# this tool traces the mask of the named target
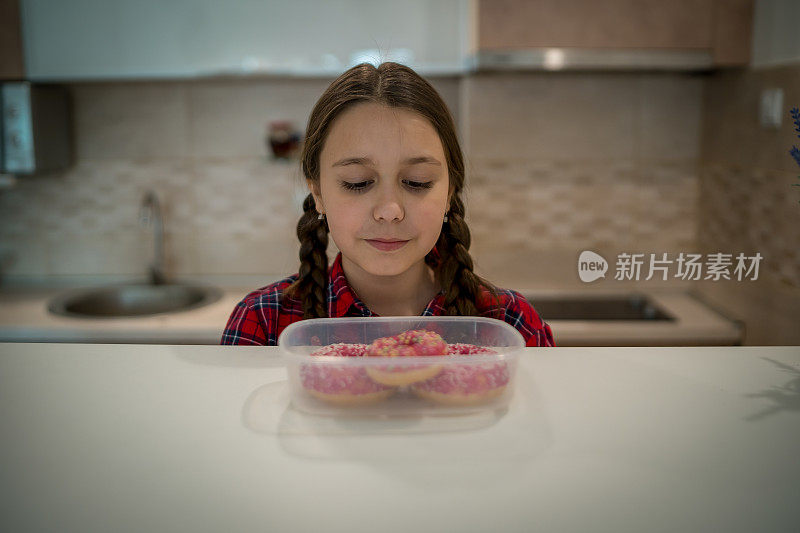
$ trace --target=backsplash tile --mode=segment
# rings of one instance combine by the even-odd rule
[[[519,163],[505,167],[497,160],[473,160],[474,178],[468,191],[470,226],[476,243],[490,240],[513,249],[521,247],[531,250],[545,251],[554,248],[572,248],[579,250],[594,247],[623,246],[639,247],[645,245],[656,251],[695,247],[695,226],[697,195],[697,182],[692,165],[654,165],[640,170],[633,161],[608,163],[561,162],[544,165],[533,162],[528,166]]]
[[[633,159],[636,134],[636,108],[630,105],[632,95],[637,94],[637,77],[633,75],[553,74],[508,74],[482,74],[466,78],[463,83],[468,85],[469,100],[466,104],[469,133],[468,152],[475,157],[560,159]]]
[[[696,160],[699,153],[702,112],[701,104],[704,79],[700,75],[650,74],[639,77],[639,91],[641,102],[639,106],[638,149],[638,157],[647,160],[673,160],[677,159]]]
[[[221,160],[197,160],[194,164],[195,186],[192,192],[196,208],[194,220],[197,233],[212,233],[255,237],[265,234],[293,234],[294,226],[302,211],[300,194],[305,191],[298,164],[267,163],[261,158]]]
[[[76,146],[78,159],[127,159],[165,157],[180,158],[189,156],[189,143],[188,128],[189,112],[186,95],[187,82],[131,82],[123,83],[74,84],[71,88],[75,110]]]
[[[788,113],[791,107],[800,106],[800,64],[757,70],[733,70],[714,73],[705,87],[700,178],[700,216],[698,220],[698,238],[705,252],[762,254],[758,281],[745,283],[736,281],[702,282],[696,287],[699,295],[731,317],[745,323],[745,344],[768,345],[796,345],[800,338],[796,325],[800,309],[800,189],[792,186],[800,171],[788,153],[790,147],[798,142]],[[778,129],[763,128],[758,123],[759,96],[762,89],[777,87],[784,89],[783,125]]]
[[[326,79],[308,80],[236,81],[204,81],[189,85],[187,101],[190,112],[190,126],[191,156],[196,159],[213,158],[257,157],[266,155],[265,138],[269,122],[277,120],[291,120],[299,130],[303,130],[309,114],[314,104],[330,82]]]
[[[152,256],[152,231],[139,226],[139,205],[146,189],[157,191],[164,206],[167,271],[171,276],[240,275],[275,277],[296,272],[298,263],[295,228],[306,192],[298,164],[269,161],[263,139],[268,121],[288,118],[304,128],[310,108],[331,80],[260,79],[74,84],[78,149],[77,165],[65,173],[21,179],[14,189],[0,191],[0,266],[3,277],[144,274]],[[581,249],[663,251],[692,249],[696,246],[698,185],[696,148],[703,83],[697,77],[674,74],[602,73],[531,74],[511,73],[430,79],[450,107],[463,135],[467,169],[465,198],[476,260],[490,278],[507,278],[520,255],[557,262],[542,269],[551,283],[574,282],[573,259]]]

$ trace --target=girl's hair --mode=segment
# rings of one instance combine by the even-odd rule
[[[465,210],[461,195],[465,176],[463,156],[457,138],[454,122],[446,105],[433,87],[409,67],[393,62],[384,62],[378,67],[365,63],[354,66],[333,81],[317,102],[309,118],[302,154],[302,169],[306,179],[320,185],[320,155],[332,123],[341,112],[357,103],[370,102],[413,111],[425,117],[436,130],[442,143],[449,173],[449,183],[452,193],[447,223],[443,224],[442,230],[434,249],[426,255],[425,261],[434,271],[437,280],[445,293],[443,308],[447,315],[478,315],[476,301],[483,288],[495,298],[497,295],[496,287],[473,272],[473,261],[468,251],[471,243],[470,232],[464,219]],[[304,213],[297,224],[297,234],[301,244],[299,254],[301,262],[298,279],[285,290],[284,297],[302,300],[304,318],[327,317],[328,247],[328,229],[326,220],[319,220],[312,193],[303,202]]]

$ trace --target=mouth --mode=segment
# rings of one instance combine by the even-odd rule
[[[406,240],[384,239],[366,239],[365,241],[375,248],[382,251],[391,251],[399,249],[403,247],[408,241]]]

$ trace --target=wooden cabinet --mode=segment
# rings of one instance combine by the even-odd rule
[[[714,66],[733,65],[746,65],[750,59],[754,0],[478,0],[477,49],[481,52],[553,48],[603,50],[695,51],[708,53]]]
[[[189,78],[201,76],[270,74],[306,76],[335,75],[355,62],[370,59],[403,61],[425,74],[468,73],[472,54],[503,54],[509,51],[523,51],[541,59],[547,49],[560,49],[595,62],[598,68],[649,68],[661,60],[661,68],[680,68],[694,61],[697,68],[748,64],[750,60],[754,0],[407,0],[403,2],[350,0],[331,2],[300,0],[293,2],[234,0],[222,2],[215,0],[84,0],[75,3],[56,0],[0,0],[0,78],[40,81],[65,81],[92,79]]]
[[[21,80],[24,76],[22,45],[18,0],[0,0],[0,80]]]

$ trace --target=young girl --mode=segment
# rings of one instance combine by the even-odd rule
[[[473,263],[469,253],[470,233],[464,219],[465,210],[461,195],[464,184],[464,162],[451,115],[441,97],[429,83],[406,66],[386,61],[378,67],[364,63],[347,70],[328,87],[310,114],[302,156],[302,167],[310,192],[303,204],[304,213],[296,228],[301,245],[299,273],[248,294],[233,310],[222,337],[222,344],[276,345],[279,334],[290,323],[308,318],[435,315],[486,316],[506,321],[522,334],[528,346],[555,346],[552,332],[526,300],[516,291],[500,289],[473,273]],[[340,252],[330,268],[326,253],[329,232]]]

